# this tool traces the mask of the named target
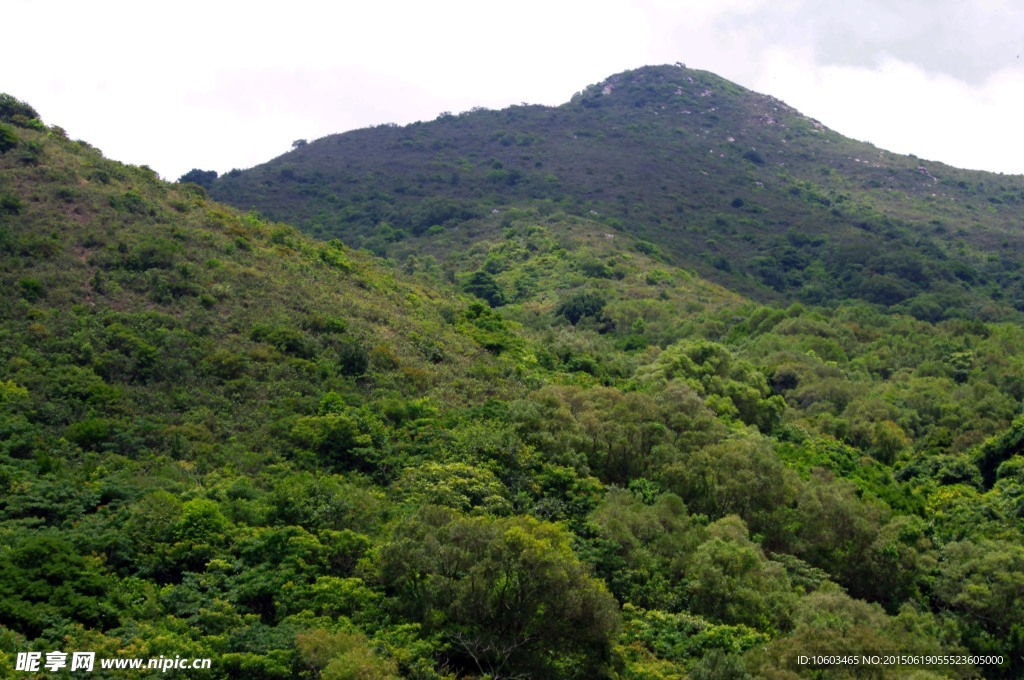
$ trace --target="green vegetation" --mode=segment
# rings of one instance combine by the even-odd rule
[[[1019,319],[1024,303],[1019,215],[1024,199],[1024,178],[961,170],[913,157],[896,155],[838,135],[773,98],[753,93],[706,72],[664,65],[622,73],[587,88],[559,107],[513,106],[500,111],[478,109],[404,127],[380,126],[322,138],[256,168],[219,178],[210,189],[214,198],[291,223],[316,237],[335,238],[397,260],[427,251],[443,262],[464,251],[482,235],[495,236],[505,227],[493,212],[528,207],[547,215],[558,213],[597,222],[603,231],[654,245],[662,258],[765,303],[826,305],[863,301],[934,322],[950,318]],[[440,250],[434,240],[441,233],[461,247]],[[599,268],[589,271],[598,278],[613,273]]]
[[[205,171],[198,169],[193,169],[180,177],[177,182],[192,182],[207,189],[211,188],[218,175],[217,171]]]
[[[1024,420],[1024,331],[983,270],[916,250],[956,271],[959,300],[987,305],[983,314],[961,314],[934,287],[889,307],[860,299],[765,303],[793,292],[791,277],[758,302],[679,266],[682,229],[626,228],[626,212],[591,214],[595,202],[519,195],[530,186],[569,186],[569,167],[545,167],[544,185],[493,148],[541,155],[559,128],[493,127],[482,144],[499,207],[459,189],[476,181],[467,173],[443,191],[406,185],[431,197],[401,205],[382,195],[344,199],[327,211],[308,185],[321,225],[352,227],[340,240],[316,241],[286,224],[218,204],[193,180],[167,185],[146,168],[124,166],[42,124],[22,102],[0,97],[1,129],[13,141],[0,158],[0,663],[10,669],[19,651],[92,650],[102,657],[211,657],[213,678],[594,678],[839,677],[796,665],[798,653],[1002,654],[1003,666],[919,668],[915,677],[1019,677],[1024,670]],[[729,102],[749,95],[701,73],[657,80],[658,69],[615,82],[612,96],[590,88],[563,109],[525,108],[445,117],[434,126],[479,125],[504,115],[559,117],[605,111],[616,127],[589,127],[576,118],[573,141],[659,135],[647,114],[667,96],[693,108],[687,76]],[[796,211],[778,251],[807,288],[827,280],[836,241],[797,229]],[[747,217],[728,217],[700,247],[725,258],[722,281],[739,281],[765,254],[736,259],[729,231]],[[795,195],[806,208],[875,200],[852,188],[842,200],[802,180]],[[359,135],[399,135],[398,148],[439,154],[421,126],[367,130]],[[812,137],[847,144],[793,115],[786,119],[794,153],[810,153]],[[728,210],[749,211],[778,193],[765,179],[764,194],[719,193]],[[776,167],[773,150],[735,151],[745,173]],[[903,272],[881,281],[872,296],[909,282]],[[964,235],[966,260],[976,257],[985,238]],[[265,185],[269,196],[298,181],[298,172]],[[909,668],[872,668],[871,677],[908,677]],[[633,117],[615,109],[615,93],[628,96]],[[950,313],[920,314],[929,300]],[[319,152],[313,141],[285,158]],[[410,182],[400,172],[376,182]],[[349,240],[394,260],[346,246]]]

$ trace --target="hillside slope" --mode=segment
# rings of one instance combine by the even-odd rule
[[[287,226],[216,204],[196,185],[163,183],[148,168],[124,166],[41,122],[28,106],[0,94],[0,668],[9,669],[23,652],[95,651],[98,658],[209,658],[217,678],[582,678],[801,677],[817,671],[797,665],[798,653],[1001,653],[1000,664],[927,665],[917,677],[1020,677],[1024,610],[1024,456],[1024,330],[1011,323],[953,320],[931,323],[857,304],[818,309],[762,306],[665,261],[653,244],[637,241],[595,217],[526,204],[485,214],[456,262],[443,255],[464,237],[445,230],[429,235],[438,251],[392,265],[336,241],[318,242]],[[877,677],[907,677],[908,667],[879,667]]]
[[[764,301],[796,300],[825,305],[852,298],[893,307],[932,321],[952,316],[993,319],[1024,307],[1019,255],[1024,245],[1019,206],[1024,202],[1024,178],[960,170],[936,163],[890,153],[843,137],[770,97],[754,93],[707,72],[663,65],[626,72],[589,87],[559,107],[515,106],[499,111],[477,110],[402,127],[385,125],[322,138],[251,170],[230,172],[211,185],[214,197],[289,222],[318,237],[335,238],[391,255],[430,249],[429,236],[443,230],[466,234],[484,230],[491,210],[521,205],[596,219],[658,247],[671,261]]]

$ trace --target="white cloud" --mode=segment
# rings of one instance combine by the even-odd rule
[[[559,104],[578,90],[615,73],[646,64],[686,62],[784,100],[840,132],[881,146],[971,167],[1024,173],[1024,154],[1011,131],[1021,108],[1024,7],[1009,0],[929,0],[841,2],[810,0],[616,0],[574,1],[524,0],[514,5],[464,0],[439,0],[432,3],[384,0],[375,3],[255,2],[244,4],[184,0],[171,4],[108,1],[35,3],[18,0],[4,9],[12,25],[34,26],[45,19],[45,37],[30,31],[8,33],[0,47],[0,88],[30,102],[51,122],[100,147],[112,158],[151,166],[171,179],[194,167],[223,170],[257,164],[287,150],[292,141],[385,122],[405,123],[476,106],[495,108],[521,102]]]
[[[760,81],[754,87],[767,91],[844,135],[872,143],[881,148],[961,167],[1019,174],[1024,168],[1024,142],[1015,131],[1019,126],[1016,113],[1024,109],[1024,72],[1010,68],[993,74],[982,83],[973,85],[946,75],[930,73],[915,65],[890,57],[883,58],[877,68],[842,66],[814,66],[808,53],[778,48],[768,51]]]

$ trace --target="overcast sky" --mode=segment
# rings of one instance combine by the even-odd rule
[[[0,45],[0,89],[32,104],[45,120],[102,149],[109,158],[149,166],[171,181],[194,167],[221,171],[254,166],[289,150],[292,142],[387,122],[403,124],[480,106],[498,108],[523,102],[555,105],[612,74],[644,65],[682,62],[777,97],[841,133],[890,150],[963,167],[1024,174],[1024,2],[1014,0],[524,0],[516,2],[402,0],[234,2],[181,0],[171,3],[6,0],[2,12],[5,27]]]

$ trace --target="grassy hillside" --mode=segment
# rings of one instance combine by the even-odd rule
[[[843,137],[770,97],[754,93],[706,72],[666,66],[628,71],[589,87],[560,107],[515,106],[499,111],[477,110],[402,127],[386,125],[322,138],[251,170],[230,172],[211,185],[214,197],[290,222],[320,238],[335,238],[397,257],[426,248],[440,231],[470,240],[488,230],[493,209],[524,207],[599,220],[609,229],[653,244],[668,260],[765,302],[832,304],[845,300],[861,300],[901,310],[931,322],[955,316],[994,319],[1024,308],[1020,275],[1022,178],[961,170],[913,157],[899,156]]]
[[[0,668],[8,674],[19,651],[94,650],[99,657],[211,657],[211,677],[264,678],[562,678],[813,677],[796,655],[888,652],[1004,654],[1002,665],[929,665],[915,677],[1019,677],[1024,569],[1023,330],[1014,323],[956,319],[932,322],[858,303],[826,307],[761,305],[675,265],[666,248],[611,227],[602,215],[576,214],[541,201],[489,209],[471,222],[435,231],[397,264],[213,202],[196,184],[164,184],[147,168],[124,166],[39,121],[28,105],[0,96]],[[906,677],[911,668],[876,669],[878,677]]]

